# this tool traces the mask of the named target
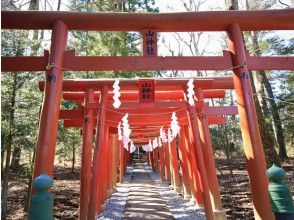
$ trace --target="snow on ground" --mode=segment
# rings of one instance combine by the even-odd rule
[[[169,186],[166,182],[162,181],[161,182],[160,174],[158,173],[153,172],[151,168],[148,166],[146,166],[146,169],[149,176],[153,181],[160,194],[162,199],[163,199],[173,215],[175,219],[182,220],[202,220],[206,219],[204,210],[202,209],[197,208],[192,202],[186,200],[181,196],[176,194]]]
[[[159,173],[154,173],[148,165],[145,168],[149,176],[153,181],[160,195],[173,215],[175,219],[182,220],[205,220],[205,214],[203,209],[196,208],[196,207],[193,203],[186,200],[181,196],[176,194],[169,186],[166,182],[162,182]],[[127,172],[124,178],[124,182],[117,185],[116,192],[107,201],[105,210],[98,216],[97,216],[96,220],[122,220],[127,198],[129,193],[130,187],[130,183],[132,178],[133,172],[133,167],[128,167]]]
[[[124,182],[122,184],[118,184],[116,188],[116,192],[110,197],[106,203],[106,207],[104,211],[99,215],[96,218],[96,220],[122,220],[123,218],[123,213],[125,208],[126,202],[129,193],[131,178],[132,180],[133,171],[133,167],[127,167],[127,172],[124,178]]]

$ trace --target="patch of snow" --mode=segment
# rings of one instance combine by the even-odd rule
[[[152,171],[151,167],[145,164],[145,168],[149,177],[153,180],[154,184],[160,195],[173,215],[174,218],[178,220],[204,220],[206,219],[204,210],[198,208],[191,202],[186,200],[181,196],[175,193],[166,182],[161,181],[160,174]],[[117,185],[116,191],[107,201],[105,210],[101,214],[96,217],[96,220],[123,220],[123,213],[125,208],[128,195],[129,195],[130,185],[133,173],[133,167],[128,167],[127,172],[124,178],[124,183]]]
[[[123,218],[123,214],[125,207],[127,198],[129,194],[130,187],[130,183],[132,178],[133,172],[133,167],[128,167],[127,170],[126,174],[124,177],[124,181],[122,184],[118,184],[116,188],[116,192],[110,197],[106,203],[106,207],[104,211],[96,217],[96,220],[122,220]]]

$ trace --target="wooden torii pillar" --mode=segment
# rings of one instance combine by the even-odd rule
[[[111,195],[114,192],[117,181],[117,172],[118,154],[118,150],[117,135],[115,134],[111,134],[111,158],[110,163],[111,169],[110,174],[111,172],[110,179],[110,185],[109,187]]]
[[[208,185],[210,193],[211,201],[215,219],[219,220],[226,219],[226,214],[224,208],[223,210],[221,199],[219,186],[216,171],[212,146],[210,133],[207,120],[207,115],[203,108],[197,108],[196,106],[200,138],[203,152],[204,162],[207,174]],[[202,90],[198,88],[195,93],[198,100],[199,101],[204,101]]]
[[[154,163],[153,154],[152,152],[148,152],[149,156],[149,160],[151,165],[152,171],[156,172],[155,171],[155,167]]]
[[[180,193],[181,188],[180,187],[179,167],[178,161],[177,148],[176,143],[176,139],[172,139],[174,140],[170,143],[168,143],[170,159],[170,164],[171,178],[171,182],[173,186],[173,188],[176,193]]]
[[[169,153],[168,144],[166,143],[163,144],[164,154],[165,168],[166,180],[169,184],[171,182],[171,178],[170,163],[170,157]]]
[[[120,158],[119,162],[120,160],[119,167],[119,182],[122,183],[123,183],[124,177],[124,171],[125,155],[125,150],[122,143],[120,143]]]
[[[155,171],[158,172],[159,170],[159,161],[158,148],[157,148],[152,151],[153,155],[153,159]]]
[[[161,179],[164,180],[165,180],[165,175],[166,177],[165,172],[165,164],[164,166],[165,162],[164,155],[164,151],[163,146],[159,147],[158,148],[159,155],[160,165],[160,169]]]
[[[62,92],[63,72],[63,68],[58,68],[55,66],[63,67],[64,56],[63,56],[67,44],[68,28],[66,24],[59,20],[56,20],[53,26],[51,40],[50,63],[51,64],[48,68],[46,72],[46,78],[45,93],[41,113],[39,126],[39,130],[35,160],[34,166],[33,179],[38,176],[43,172],[46,172],[48,176],[53,176],[54,163],[55,149],[57,133],[57,129],[60,106]]]
[[[194,141],[194,145],[195,155],[197,163],[197,168],[198,166],[201,176],[201,188],[203,189],[203,193],[204,205],[206,217],[209,220],[213,220],[214,216],[209,193],[209,186],[206,169],[205,167],[202,149],[199,139],[199,135],[198,131],[199,131],[197,123],[197,116],[196,109],[190,106],[188,107],[189,117],[189,123],[191,128]]]
[[[188,125],[187,125],[183,127],[185,136],[185,149],[187,153],[188,160],[187,162],[191,184],[191,196],[192,196],[191,200],[199,207],[203,207],[203,190],[201,187],[201,182],[200,173],[199,169],[197,165],[197,160],[195,151],[194,146],[194,139],[192,130],[190,126]]]
[[[187,155],[186,146],[185,133],[184,126],[181,126],[181,128],[179,136],[179,156],[181,161],[181,165],[183,176],[183,186],[184,198],[187,199],[191,199],[191,195],[192,177],[191,173],[189,173],[188,157]]]
[[[222,91],[219,93],[220,91],[216,91],[216,95],[217,94],[223,97],[224,95],[224,91]],[[71,113],[63,112],[62,111],[61,117],[63,117],[63,115],[66,115],[67,117],[71,115]],[[80,95],[80,93],[75,93],[77,94],[69,94],[73,97],[70,97],[75,99],[74,95],[77,95],[78,98]],[[194,178],[194,180],[196,180],[197,185],[201,184],[200,181],[200,179]],[[209,92],[208,94],[211,98],[213,96],[212,93]],[[198,204],[202,204],[201,200],[198,199]],[[125,161],[125,156],[121,161],[125,164],[124,159]],[[173,185],[179,185],[176,181],[172,181],[176,184]],[[124,165],[123,165],[121,170],[123,171],[124,170]],[[177,176],[174,177],[178,177],[178,172],[175,172],[175,173]],[[200,192],[197,186],[197,193],[199,193]],[[203,104],[199,105],[196,106],[203,107]],[[178,158],[177,160],[171,161],[174,163],[175,161],[178,162]],[[198,174],[193,175],[197,177],[198,177]],[[121,175],[122,177],[124,173],[122,171],[122,175]],[[72,115],[76,117],[75,114],[72,114]],[[94,106],[98,106],[96,105],[92,105],[92,107]],[[161,172],[163,175],[164,171],[163,173],[161,169]],[[162,157],[161,160],[162,161],[163,161]],[[193,170],[193,168],[190,169]],[[105,190],[102,191],[105,192]],[[214,111],[216,111],[215,109]],[[193,158],[192,160],[194,160]],[[161,167],[163,167],[162,165]],[[196,170],[195,168],[194,170]],[[178,178],[174,178],[176,179]],[[209,111],[209,108],[208,109]],[[194,156],[194,153],[193,154]],[[195,196],[195,193],[194,194]],[[105,201],[105,198],[104,199]]]
[[[87,214],[88,219],[94,219],[97,211],[98,199],[98,194],[101,193],[101,187],[104,187],[100,185],[98,179],[99,175],[99,171],[101,171],[101,163],[99,167],[99,162],[102,158],[101,159],[103,149],[103,145],[105,144],[104,134],[105,122],[105,118],[106,114],[105,105],[107,97],[108,88],[105,86],[102,87],[101,97],[100,104],[101,102],[101,107],[99,110],[96,132],[96,142],[94,152],[93,162],[92,169],[92,176],[91,180],[90,197],[88,211],[88,216]]]
[[[237,99],[239,115],[240,115],[240,122],[245,154],[253,201],[255,218],[258,219],[265,219],[270,220],[274,219],[273,211],[271,211],[269,195],[267,190],[268,182],[266,175],[266,165],[260,135],[251,85],[247,64],[246,53],[241,30],[240,25],[236,23],[232,23],[227,31],[228,37],[228,46],[231,53],[233,65],[237,67],[233,69],[233,80]]]
[[[285,29],[283,30],[293,30],[294,26],[293,22],[294,12],[293,8],[284,10],[247,11],[228,12],[180,13],[163,15],[159,14],[98,14],[85,14],[78,12],[37,12],[3,11],[1,15],[3,17],[2,28],[7,29],[53,29],[51,51],[46,78],[46,89],[39,127],[39,133],[33,177],[37,177],[43,170],[49,175],[53,175],[53,166],[61,88],[63,75],[62,68],[70,68],[74,71],[107,70],[117,70],[176,69],[187,70],[187,65],[192,69],[221,69],[234,68],[234,84],[237,94],[240,115],[242,135],[244,141],[247,164],[256,219],[273,219],[273,214],[270,210],[269,201],[267,194],[267,180],[265,176],[265,165],[255,112],[254,104],[246,64],[248,68],[257,70],[264,69],[294,69],[293,57],[247,57],[244,51],[241,28],[245,31]],[[154,59],[145,59],[134,57],[120,58],[82,57],[74,56],[69,52],[64,53],[67,35],[67,25],[72,30],[85,29],[83,30],[138,31],[150,26],[158,31],[228,31],[229,39],[229,47],[233,62],[226,57],[207,57],[204,61],[203,57],[183,58],[167,58],[154,56]],[[44,71],[48,63],[48,56],[41,57],[3,57],[3,71]],[[149,54],[153,50],[147,49],[144,53]],[[86,22],[80,22],[81,16]],[[136,65],[141,62],[146,65]],[[118,61],[114,66],[113,61]],[[61,20],[56,21],[57,17]],[[153,21],[151,25],[149,20]],[[245,19],[249,17],[253,19]]]
[[[81,169],[80,186],[80,219],[85,219],[87,218],[87,214],[89,202],[90,193],[91,175],[92,152],[93,138],[93,124],[94,118],[93,109],[89,109],[88,106],[89,103],[94,102],[94,93],[93,89],[87,89],[85,95],[85,101],[84,103],[85,107],[84,112],[84,121],[82,133],[83,137],[82,148]]]

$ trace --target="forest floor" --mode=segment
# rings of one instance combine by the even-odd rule
[[[218,172],[218,177],[220,182],[222,202],[227,214],[228,219],[254,219],[253,214],[251,198],[245,161],[241,158],[234,158],[232,161],[233,177],[230,176],[230,173],[225,159],[217,159]],[[79,169],[75,169],[75,173],[71,172],[71,168],[67,168],[62,166],[55,167],[54,182],[54,186],[52,190],[54,194],[54,213],[55,219],[78,219],[79,195]],[[23,176],[11,174],[9,180],[8,214],[8,219],[26,219],[26,214],[24,211],[24,205],[27,193],[27,188],[28,180]],[[282,164],[287,173],[287,177],[286,181],[290,186],[293,196],[294,194],[294,158],[290,158]]]

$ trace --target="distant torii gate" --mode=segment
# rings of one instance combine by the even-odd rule
[[[52,38],[50,55],[47,51],[40,57],[2,57],[2,71],[46,71],[45,95],[41,114],[38,140],[34,172],[34,178],[43,172],[53,175],[53,168],[57,130],[62,92],[63,78],[63,70],[81,71],[138,70],[216,70],[233,69],[233,83],[237,97],[238,109],[249,177],[256,219],[275,219],[271,211],[267,189],[268,182],[265,173],[266,167],[257,120],[248,70],[294,70],[294,57],[252,57],[246,52],[242,39],[242,31],[267,30],[294,30],[294,8],[284,10],[250,11],[224,11],[157,14],[147,13],[96,13],[62,12],[1,11],[2,22],[1,27],[5,29],[22,29],[29,30],[52,29]],[[116,31],[137,31],[143,34],[143,56],[131,57],[105,57],[95,56],[89,57],[75,56],[74,52],[65,50],[69,30]],[[188,31],[226,31],[228,35],[228,42],[229,52],[224,52],[224,56],[194,57],[157,57],[157,42],[156,33],[161,32],[186,32]],[[99,119],[105,118],[107,112],[102,110],[106,104],[109,84],[102,83],[98,88],[101,92]],[[196,110],[189,108],[189,115],[190,130],[195,136],[198,132]],[[207,185],[204,177],[204,201],[207,218],[213,219],[210,200],[207,196]],[[103,146],[104,122],[97,129],[97,146]],[[86,99],[90,104],[94,99],[93,90],[89,90],[82,84],[72,86],[86,89]],[[206,173],[202,163],[197,162],[198,167],[203,175]],[[196,153],[198,161],[203,159],[199,146]],[[177,84],[165,84],[166,88],[177,88]],[[95,207],[89,207],[90,213],[89,217],[93,217]],[[217,83],[217,78],[203,84]],[[94,111],[86,107],[87,111]],[[90,202],[89,206],[96,206]],[[182,80],[185,85],[187,80]]]
[[[193,116],[186,113],[188,108],[184,91],[186,79],[172,79],[156,80],[148,78],[143,80],[153,81],[155,85],[154,94],[154,102],[148,103],[139,103],[138,83],[141,80],[120,80],[120,86],[122,106],[118,109],[114,109],[112,105],[112,101],[113,94],[108,95],[104,110],[106,111],[105,119],[106,129],[105,133],[117,134],[117,125],[124,114],[129,113],[129,122],[132,127],[132,139],[135,144],[147,144],[149,139],[158,135],[160,126],[165,128],[170,125],[170,116],[173,111],[177,112],[179,122],[182,127],[182,134],[181,139],[184,139],[183,135],[189,137],[188,133],[184,131],[184,127],[189,125],[189,121],[195,124],[196,120],[188,120]],[[200,166],[200,160],[197,158],[198,165],[194,164],[194,169],[191,168],[190,161],[187,160],[187,154],[182,153],[181,158],[177,158],[176,151],[172,151],[174,155],[170,168],[175,169],[172,176],[174,188],[178,193],[180,184],[178,176],[178,159],[186,162],[182,164],[183,176],[185,179],[185,188],[192,192],[197,204],[203,205],[203,198],[205,208],[207,212],[207,216],[214,216],[218,219],[225,219],[225,213],[222,208],[219,190],[214,163],[211,143],[208,144],[209,140],[209,136],[208,124],[224,124],[226,121],[222,115],[232,115],[237,114],[237,108],[233,106],[217,107],[209,107],[208,103],[204,103],[203,98],[224,98],[225,94],[225,90],[217,88],[233,88],[232,77],[220,77],[216,79],[206,78],[195,79],[198,101],[195,103],[196,107],[193,111],[197,110],[197,118],[199,123],[201,136],[193,139],[201,139],[201,146],[199,141],[196,150],[202,146],[204,150],[202,168],[206,167],[206,171],[201,170],[201,180],[188,177],[188,169],[196,177]],[[83,140],[92,140],[93,134],[93,124],[95,125],[99,119],[94,117],[102,108],[98,101],[101,92],[93,93],[94,89],[108,84],[113,85],[114,80],[64,80],[63,89],[67,91],[75,90],[76,92],[63,92],[63,98],[67,100],[72,100],[81,103],[84,98],[84,105],[80,106],[78,110],[60,110],[60,119],[64,119],[64,127],[83,127]],[[95,192],[89,192],[90,178],[86,177],[91,167],[91,145],[84,141],[82,156],[80,205],[81,209],[81,215],[88,205],[87,202],[89,198]],[[160,168],[162,180],[170,174],[163,169],[170,163],[166,152],[163,156],[163,148],[159,148],[152,153],[155,155],[159,152],[160,160]],[[123,154],[130,155],[125,153],[124,148],[121,147],[120,179],[122,181],[126,163]],[[104,196],[97,198],[98,202],[93,197],[88,206],[90,207],[92,203],[99,203],[96,207],[96,212],[100,212],[100,207],[105,200],[106,196],[104,191]],[[114,164],[118,165],[116,159],[103,158],[102,164]],[[94,98],[91,102],[87,101],[87,92],[77,92],[78,90],[82,90],[91,91]],[[156,167],[155,171],[159,171],[157,162],[159,158],[155,156],[152,160],[153,167]],[[187,147],[188,152],[192,150],[193,146],[188,147],[183,141],[181,144],[182,148]],[[111,180],[116,172],[107,177],[109,184],[113,183]],[[165,84],[170,85],[175,84],[174,88],[168,90]],[[203,178],[207,179],[201,190],[200,186]],[[39,85],[41,90],[45,89],[43,80]],[[189,156],[195,159],[196,154],[194,153]],[[97,186],[93,186],[93,189],[99,189],[99,182]],[[201,87],[210,89],[201,91]],[[175,150],[175,142],[173,142],[173,148],[169,148]],[[107,189],[111,189],[113,185],[108,185]],[[212,80],[214,82],[219,81],[219,83],[211,84]],[[211,200],[210,202],[209,190],[211,194]],[[90,115],[88,110],[93,110]],[[205,190],[204,198],[201,197]],[[89,130],[89,122],[91,125]]]

